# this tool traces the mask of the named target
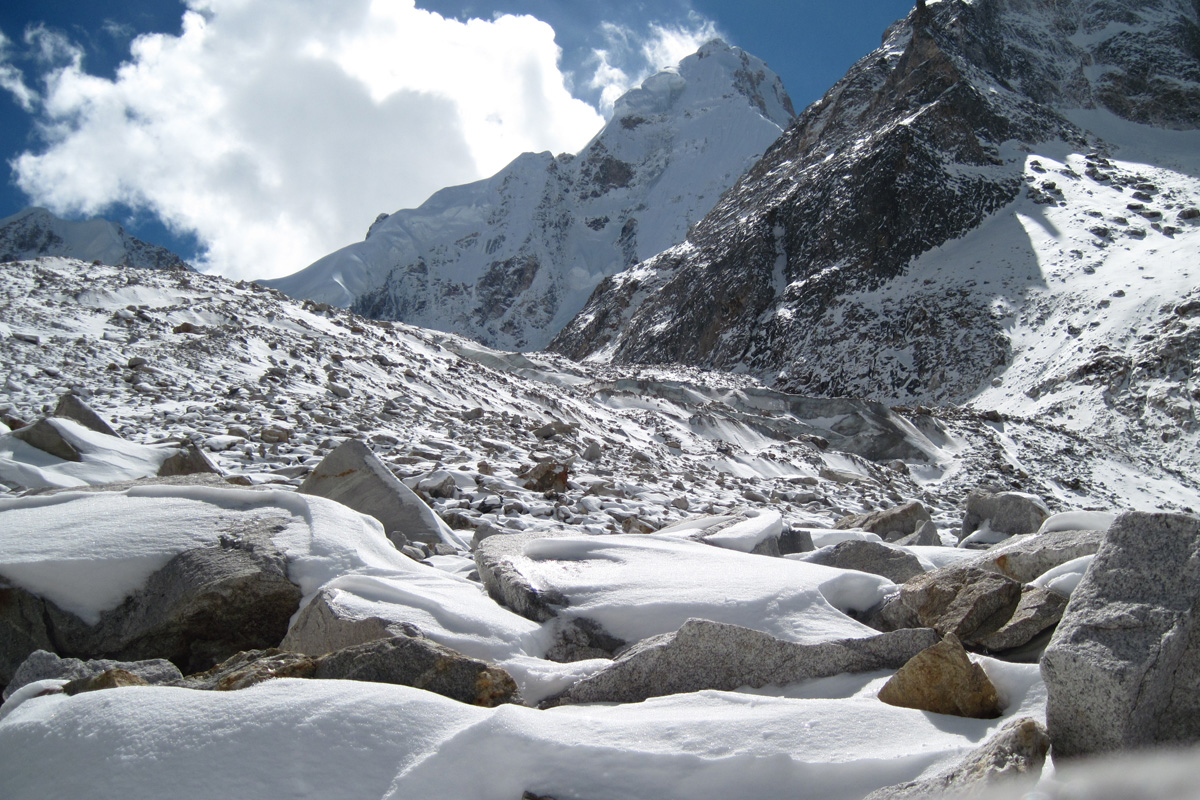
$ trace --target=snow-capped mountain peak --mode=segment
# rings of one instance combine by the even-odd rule
[[[189,267],[178,255],[160,246],[149,244],[127,234],[119,224],[100,218],[77,221],[63,220],[44,208],[32,207],[0,220],[0,261],[12,261],[47,256],[65,257],[117,266],[127,266],[156,269]]]
[[[493,346],[522,350],[542,348],[579,309],[600,280],[683,239],[689,226],[701,218],[780,134],[794,114],[779,78],[763,62],[716,39],[678,65],[650,77],[616,102],[613,117],[577,156],[525,153],[492,178],[439,191],[420,207],[378,218],[365,240],[331,254],[290,277],[264,282],[292,296],[349,306],[369,316],[463,334]]]

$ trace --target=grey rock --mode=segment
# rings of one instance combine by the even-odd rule
[[[971,565],[999,572],[1023,584],[1031,581],[1051,569],[1079,557],[1096,554],[1107,535],[1105,531],[1055,531],[1029,536],[1024,536],[1003,542],[988,550],[984,556],[970,560]]]
[[[382,522],[385,531],[400,531],[410,540],[431,543],[441,541],[449,529],[417,495],[396,478],[363,442],[352,439],[344,442],[328,454],[297,489],[299,493],[329,498]]]
[[[987,523],[992,531],[1012,535],[1035,533],[1050,515],[1050,511],[1041,499],[1024,493],[1014,492],[1001,492],[995,493],[983,490],[972,490],[968,495],[960,540],[971,534]]]
[[[678,631],[646,639],[619,656],[609,668],[581,681],[543,705],[600,702],[639,702],[650,697],[712,689],[733,690],[743,686],[781,685],[822,677],[900,667],[917,653],[937,643],[937,635],[929,629],[909,629],[861,639],[847,639],[817,644],[802,644],[780,640],[765,633],[734,625],[695,619],[686,621]]]
[[[1200,740],[1200,599],[1200,518],[1182,514],[1130,512],[1119,517],[1111,527],[1104,542],[1068,603],[1064,616],[1040,663],[1048,694],[1047,718],[1055,756],[1070,757],[1165,744],[1181,744]]]
[[[547,660],[566,663],[594,658],[611,658],[613,654],[628,644],[626,641],[612,635],[596,622],[587,618],[575,618],[564,620],[560,617],[556,626],[554,642],[547,650],[544,656]]]
[[[83,400],[73,393],[67,393],[61,397],[52,415],[54,417],[70,419],[95,432],[114,437],[118,437],[116,431],[87,404]]]
[[[56,457],[67,461],[80,462],[82,458],[78,450],[65,438],[53,419],[45,418],[30,425],[12,431],[11,436],[31,446]]]
[[[355,617],[350,615],[335,602],[336,590],[322,589],[300,612],[280,644],[282,649],[314,656],[321,656],[331,652],[377,640],[405,634],[416,635],[417,629],[413,626],[389,621],[376,617]]]
[[[37,650],[32,653],[17,669],[4,692],[6,698],[22,686],[35,681],[52,678],[74,680],[94,677],[113,669],[121,669],[140,677],[150,684],[166,684],[180,679],[183,675],[174,664],[164,659],[153,659],[132,662],[103,659],[85,661],[74,658],[61,658],[54,653],[46,650]]]
[[[157,473],[157,477],[172,477],[203,474],[211,474],[220,475],[221,471],[216,466],[202,451],[193,444],[189,442],[183,445],[177,453],[164,461]]]
[[[321,658],[315,674],[316,679],[358,680],[412,686],[470,704],[487,707],[520,702],[519,690],[511,676],[502,668],[466,656],[420,636],[396,636],[340,650]]]
[[[581,454],[581,458],[590,462],[599,462],[602,456],[602,450],[599,442],[591,441],[585,448]]]
[[[557,592],[536,589],[529,580],[519,569],[525,545],[537,539],[559,534],[551,532],[532,532],[491,536],[479,542],[474,552],[474,557],[482,583],[490,596],[502,605],[533,621],[544,622],[556,616],[559,608],[567,606],[566,598]]]
[[[32,653],[42,650],[54,650],[54,645],[51,638],[52,631],[48,629],[44,601],[19,587],[6,585],[0,579],[0,685],[12,685],[19,667]]]
[[[894,543],[901,546],[942,546],[941,538],[935,525],[930,519],[921,523],[917,530],[913,533],[895,540]]]
[[[1027,585],[1023,588],[1020,600],[1011,618],[998,630],[979,639],[978,643],[987,650],[998,653],[1021,647],[1029,643],[1059,622],[1067,605],[1067,599],[1057,593],[1034,586]]]
[[[915,577],[901,587],[900,600],[917,618],[923,626],[934,628],[942,636],[953,634],[968,645],[997,630],[1010,619],[1018,604],[1022,592],[1021,584],[1005,576],[976,567],[955,565],[931,571]]]
[[[290,521],[285,517],[263,517],[229,522],[218,546],[196,548],[179,554],[149,578],[145,587],[127,598],[121,605],[102,614],[100,621],[82,641],[67,647],[68,652],[89,652],[121,659],[167,658],[189,673],[208,668],[239,651],[275,646],[285,635],[290,617],[297,611],[302,593],[288,578],[285,558],[270,539]]]
[[[899,669],[895,675],[882,687],[878,695],[879,700],[890,705],[964,717],[989,719],[1000,716],[1002,710],[996,689],[981,667],[971,661],[959,640],[951,634],[941,641],[917,654]]]
[[[910,579],[925,572],[916,556],[898,549],[877,542],[856,540],[848,540],[827,548],[820,548],[805,559],[809,562],[842,569],[856,570],[882,576],[896,583],[904,583]]]
[[[802,528],[790,526],[785,523],[785,527],[778,540],[778,547],[781,555],[788,555],[812,551],[816,549],[810,532]]]
[[[920,501],[910,501],[899,506],[865,514],[844,517],[835,524],[836,529],[860,529],[875,533],[890,542],[915,533],[922,524],[931,521],[931,514]]]
[[[1049,747],[1049,738],[1044,727],[1032,718],[1019,718],[1010,721],[1000,728],[986,743],[969,754],[955,766],[933,777],[883,788],[869,794],[864,800],[923,800],[944,795],[950,797],[973,796],[982,789],[995,787],[1014,780],[1031,781],[1040,775]],[[1006,796],[1027,796],[1023,789]],[[1088,792],[1079,796],[1094,796]]]

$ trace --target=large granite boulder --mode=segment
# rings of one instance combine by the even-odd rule
[[[1002,710],[995,687],[980,666],[972,661],[956,637],[948,635],[945,639],[915,655],[883,686],[878,695],[881,701],[890,705],[923,710],[941,714],[988,719],[1000,716]]]
[[[923,800],[934,797],[950,797],[977,796],[983,788],[998,789],[1012,780],[1032,781],[1040,775],[1049,747],[1049,738],[1044,727],[1032,718],[1018,718],[1010,721],[998,730],[995,735],[953,767],[932,777],[880,789],[867,796],[864,800]],[[1026,794],[1027,786],[1022,783],[1020,790],[1009,795],[988,794],[989,797],[1024,797],[1041,796],[1040,793]]]
[[[366,444],[358,440],[349,439],[330,452],[305,479],[297,492],[331,499],[378,520],[393,543],[402,548],[409,540],[432,544],[446,542],[465,548],[446,523],[441,520],[425,502],[393,475],[386,465],[378,459]]]
[[[997,630],[978,639],[978,645],[994,653],[1000,653],[1022,647],[1052,629],[1060,620],[1067,604],[1067,599],[1056,592],[1029,585],[1023,587],[1020,600],[1010,619]]]
[[[875,533],[885,540],[891,542],[913,534],[926,522],[931,522],[932,518],[926,507],[918,501],[910,501],[901,505],[882,510],[859,515],[845,516],[836,523],[835,529],[860,529]]]
[[[1035,533],[1052,513],[1041,499],[1034,495],[1018,492],[991,492],[984,490],[972,490],[968,495],[960,540],[985,527],[996,533],[1011,535]]]
[[[354,617],[349,615],[333,601],[333,594],[337,590],[321,589],[311,601],[303,607],[280,644],[281,649],[313,656],[321,656],[331,652],[377,640],[405,634],[416,635],[416,627],[388,621],[377,617]]]
[[[544,705],[601,702],[636,703],[651,697],[712,689],[729,691],[744,686],[757,687],[786,684],[833,675],[897,668],[919,652],[937,642],[937,635],[929,629],[908,629],[865,638],[810,644],[787,642],[761,632],[735,625],[695,619],[687,621],[678,631],[642,640],[617,658],[613,665],[579,682]]]
[[[1182,514],[1132,512],[1119,516],[1070,600],[1062,620],[1040,663],[1048,694],[1047,718],[1055,756],[1068,757],[1167,744],[1183,744],[1200,740],[1200,548],[1200,517]]]

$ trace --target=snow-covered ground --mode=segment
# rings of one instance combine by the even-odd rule
[[[554,357],[493,352],[467,340],[288,300],[274,291],[183,271],[151,272],[45,259],[0,266],[1,418],[29,422],[50,411],[62,392],[76,391],[113,424],[149,474],[166,442],[192,441],[227,473],[254,488],[142,487],[115,494],[19,495],[22,487],[102,482],[119,476],[97,462],[24,457],[9,434],[0,434],[4,577],[95,618],[175,553],[203,536],[204,521],[244,513],[283,520],[275,541],[308,602],[318,591],[351,614],[414,624],[433,640],[510,670],[528,702],[536,702],[610,663],[600,658],[561,664],[543,657],[562,620],[531,622],[489,599],[461,555],[414,561],[391,547],[378,524],[331,502],[290,491],[333,446],[348,437],[361,438],[469,541],[477,533],[552,533],[525,546],[521,568],[539,584],[571,599],[564,616],[585,612],[628,641],[675,630],[689,616],[729,621],[804,643],[871,633],[844,612],[864,610],[893,587],[881,577],[745,552],[785,527],[808,530],[819,547],[873,535],[828,530],[840,517],[919,498],[929,507],[944,542],[954,543],[964,491],[984,483],[1020,482],[1076,521],[1109,519],[1077,512],[1200,504],[1200,493],[1188,477],[1144,468],[1119,452],[1055,427],[1000,423],[957,409],[896,415],[881,405],[790,397],[764,389],[743,375],[583,366]],[[0,723],[0,784],[12,798],[79,795],[121,798],[232,795],[323,797],[518,797],[525,791],[556,797],[859,797],[877,787],[935,773],[978,745],[1009,718],[1043,715],[1045,695],[1036,667],[981,658],[1006,707],[1001,720],[965,720],[883,705],[874,696],[891,673],[881,672],[730,692],[707,691],[620,705],[477,709],[413,689],[350,682],[278,680],[231,694],[149,686],[79,695],[13,696]],[[526,489],[527,469],[544,459],[568,467],[563,491]],[[688,539],[703,514],[744,519],[705,544]],[[953,562],[963,552],[950,547],[911,548],[929,567]],[[1061,463],[1065,442],[1090,469],[1087,485],[1067,486],[1079,465]],[[1066,587],[1083,569],[1072,563],[1044,581]]]

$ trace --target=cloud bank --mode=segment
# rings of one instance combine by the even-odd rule
[[[236,278],[274,277],[296,271],[322,255],[360,238],[377,213],[418,205],[437,189],[491,175],[523,151],[576,152],[601,127],[600,112],[570,94],[553,28],[530,16],[503,15],[489,20],[454,20],[416,8],[413,0],[188,0],[180,35],[148,34],[133,39],[130,57],[110,80],[86,73],[82,50],[61,35],[37,27],[25,33],[26,52],[34,54],[36,76],[30,81],[11,58],[13,43],[0,34],[0,86],[35,117],[44,148],[19,155],[12,163],[18,185],[36,203],[60,213],[98,215],[118,204],[153,213],[179,233],[194,233],[206,249],[199,266]],[[700,43],[703,32],[659,26],[640,41],[632,31],[612,25],[605,53],[588,66],[590,85],[612,94],[642,76],[618,61],[677,60]]]

